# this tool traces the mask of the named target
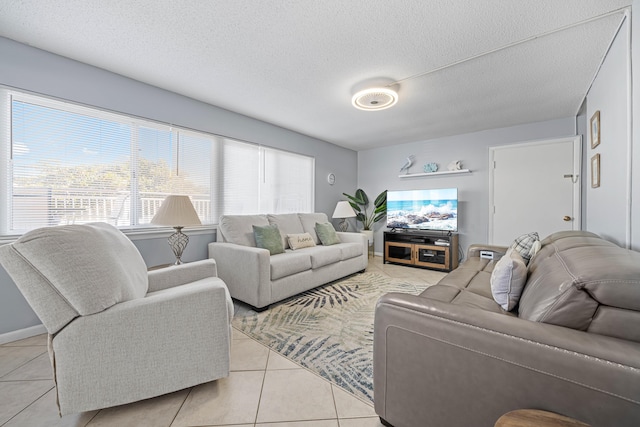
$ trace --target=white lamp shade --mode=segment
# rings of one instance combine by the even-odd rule
[[[201,225],[201,222],[189,197],[185,195],[169,195],[163,202],[154,216],[151,221],[152,224],[167,226],[178,227],[197,225]]]
[[[357,216],[355,212],[351,206],[348,201],[339,201],[337,204],[332,216],[332,218],[348,218]]]

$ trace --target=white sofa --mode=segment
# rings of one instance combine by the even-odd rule
[[[266,309],[269,305],[318,286],[366,269],[368,261],[366,236],[360,233],[336,232],[341,242],[327,247],[322,245],[315,231],[315,223],[327,223],[328,219],[325,213],[294,213],[288,214],[254,215],[229,215],[221,217],[217,231],[217,241],[209,244],[209,257],[215,259],[218,267],[218,275],[226,284],[232,297],[248,304],[259,310]],[[270,255],[269,250],[256,247],[252,226],[264,226],[277,224],[283,240],[285,253]],[[289,246],[286,235],[308,233],[314,238],[316,246],[293,250]]]

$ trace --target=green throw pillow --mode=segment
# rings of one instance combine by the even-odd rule
[[[253,225],[253,230],[257,248],[261,248],[268,249],[271,255],[279,254],[284,252],[284,249],[280,232],[276,224],[263,226],[257,226]]]
[[[326,223],[322,224],[320,223],[316,223],[315,228],[316,233],[322,244],[326,246],[341,243],[341,241],[337,235],[335,229],[331,223]]]

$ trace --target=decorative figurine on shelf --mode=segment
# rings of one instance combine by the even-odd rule
[[[437,171],[438,170],[438,166],[436,163],[432,162],[430,163],[428,163],[423,166],[423,169],[425,173],[432,173]]]
[[[448,167],[447,167],[449,171],[454,171],[461,170],[462,168],[462,164],[460,160],[456,160],[449,163]]]
[[[411,155],[407,157],[406,162],[401,168],[400,171],[401,172],[404,170],[406,174],[409,174],[409,169],[413,163],[415,159],[415,155]]]

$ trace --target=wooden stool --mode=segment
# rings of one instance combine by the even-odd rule
[[[494,427],[590,427],[589,425],[568,417],[563,416],[558,414],[546,411],[530,409],[521,409],[506,413],[497,420]]]

